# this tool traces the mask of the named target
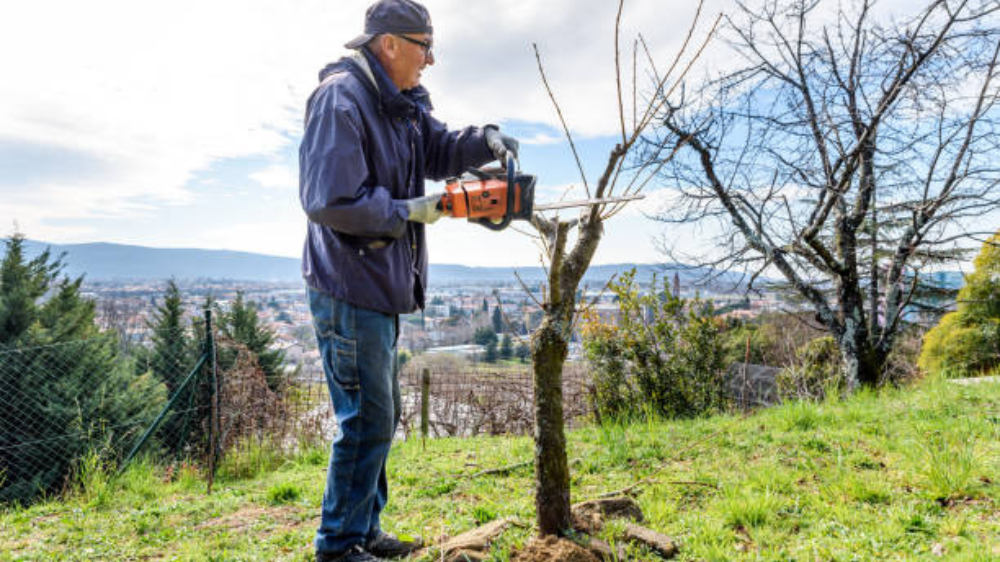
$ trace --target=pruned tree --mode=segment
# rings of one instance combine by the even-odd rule
[[[725,19],[725,33],[734,52],[734,67],[688,91],[668,95],[658,126],[645,145],[650,153],[681,151],[661,173],[662,180],[676,186],[677,204],[659,218],[667,223],[713,223],[718,232],[718,253],[699,262],[719,270],[742,269],[752,286],[762,272],[781,276],[837,342],[851,386],[880,384],[900,326],[921,290],[921,274],[927,267],[960,257],[963,240],[991,235],[1000,205],[1000,137],[997,133],[1000,35],[995,22],[1000,5],[996,0],[936,0],[899,24],[877,16],[875,0],[764,0],[740,5],[738,14]]]
[[[533,332],[531,340],[535,395],[535,438],[536,516],[539,533],[543,535],[563,535],[571,529],[569,472],[566,454],[562,392],[562,369],[568,353],[568,345],[578,317],[578,287],[591,262],[604,232],[604,223],[623,208],[624,203],[608,203],[586,207],[577,219],[563,220],[558,217],[548,218],[536,213],[532,220],[543,254],[548,281],[539,304],[544,313],[541,325]],[[555,108],[577,163],[586,197],[598,199],[638,194],[670,157],[659,154],[660,162],[650,158],[626,169],[625,164],[643,133],[662,109],[664,102],[653,94],[643,102],[639,102],[636,74],[640,44],[644,51],[652,92],[672,92],[695,62],[714,32],[714,25],[699,49],[680,66],[701,14],[701,3],[683,45],[667,71],[661,75],[655,67],[647,45],[640,35],[633,43],[633,95],[627,100],[624,94],[620,34],[624,0],[619,0],[614,28],[615,75],[621,140],[611,149],[602,173],[591,189],[557,99],[548,83],[536,44],[535,51],[542,80]],[[628,101],[632,102],[631,124],[626,119]]]

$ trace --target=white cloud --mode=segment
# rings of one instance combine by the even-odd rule
[[[298,220],[258,222],[229,224],[211,229],[203,235],[192,237],[186,245],[209,249],[224,249],[290,257],[300,256],[306,231],[306,223],[305,218]]]
[[[247,179],[282,192],[295,188],[294,162],[281,161],[300,134],[303,107],[321,66],[345,53],[341,44],[361,31],[368,0],[243,0],[140,2],[125,0],[58,1],[38,0],[7,5],[0,23],[4,78],[0,83],[0,134],[5,140],[51,146],[83,154],[102,163],[100,175],[56,180],[41,176],[26,180],[20,193],[4,194],[0,219],[17,218],[29,236],[57,241],[80,241],[80,237],[109,238],[94,219],[132,217],[146,221],[168,206],[195,206],[205,192],[233,191],[239,182],[218,179],[211,166],[227,159],[255,159],[256,168]],[[584,138],[618,131],[613,34],[616,3],[605,0],[508,0],[502,4],[453,0],[425,0],[434,18],[437,63],[424,74],[440,116],[454,126],[501,121],[543,125],[521,141],[527,145],[562,142],[560,124],[539,78],[532,43],[538,44],[550,83],[575,134]],[[630,74],[633,38],[641,30],[662,72],[681,43],[694,10],[694,3],[667,3],[657,0],[628,0],[623,19],[622,62]],[[168,226],[157,233],[162,245],[176,245],[189,236],[240,249],[267,248],[275,236],[270,229],[224,226],[210,233],[192,233]],[[709,0],[694,44],[699,43],[716,11],[729,0]],[[720,59],[721,47],[707,52],[704,63]],[[554,189],[539,187],[539,194],[559,198]],[[301,228],[286,225],[299,240]],[[231,222],[249,221],[230,215]],[[285,249],[290,242],[272,242]]]
[[[520,145],[547,145],[556,144],[564,141],[564,137],[560,137],[550,134],[542,132],[537,132],[530,136],[523,136],[518,138]]]
[[[623,216],[647,216],[654,217],[665,213],[680,204],[681,200],[681,196],[678,190],[669,188],[661,188],[653,190],[644,190],[643,194],[644,198],[637,201],[629,202],[625,207],[621,214]]]
[[[494,4],[445,0],[427,2],[435,18],[436,52],[440,52],[439,62],[424,77],[435,98],[439,114],[457,123],[494,121],[503,118],[560,126],[557,116],[541,81],[532,44],[537,44],[549,83],[571,128],[577,135],[592,136],[619,131],[614,59],[614,22],[617,3],[604,0],[510,0],[500,9]],[[657,0],[634,0],[626,3],[620,40],[625,97],[631,99],[632,41],[641,30],[661,70],[667,66],[681,43],[696,6],[692,3],[665,5]],[[704,14],[711,14],[723,0],[709,1]],[[701,36],[707,31],[709,17],[704,17]],[[642,89],[642,64],[638,83]]]
[[[285,190],[293,190],[297,189],[298,183],[298,171],[284,165],[273,165],[249,175],[251,179],[264,187]]]

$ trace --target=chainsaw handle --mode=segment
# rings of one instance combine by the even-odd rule
[[[491,230],[496,231],[501,231],[505,229],[511,222],[511,216],[505,216],[503,220],[499,223],[495,223],[489,219],[485,218],[481,218],[475,219],[471,222],[475,222]]]

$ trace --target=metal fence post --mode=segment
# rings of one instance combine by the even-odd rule
[[[429,433],[429,422],[430,382],[430,372],[429,368],[422,369],[421,386],[421,433],[424,440],[423,445],[426,446],[426,439]]]
[[[119,469],[119,474],[123,473],[131,461],[160,425],[167,414],[174,406],[178,401],[191,382],[205,364],[207,360],[207,355],[202,354],[196,365],[184,379],[173,395],[154,421],[149,425],[144,433],[125,459]]]
[[[214,476],[217,466],[217,461],[219,430],[218,426],[219,418],[218,404],[219,398],[219,387],[218,383],[216,353],[212,321],[212,312],[210,308],[206,308],[205,313],[205,353],[210,363],[210,386],[211,390],[210,405],[211,409],[209,421],[209,448],[207,494],[211,494],[214,481]]]

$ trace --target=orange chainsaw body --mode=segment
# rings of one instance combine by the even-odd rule
[[[495,231],[504,230],[514,219],[530,220],[533,212],[536,176],[516,172],[514,157],[508,156],[507,166],[503,168],[479,169],[471,169],[460,177],[446,181],[445,190],[438,207],[454,218],[463,218]]]
[[[442,203],[442,207],[454,218],[501,220],[508,212],[507,206],[508,198],[508,185],[506,180],[494,179],[481,180],[477,179],[471,180],[460,179],[446,185]],[[513,215],[521,212],[523,205],[521,185],[515,185]]]

